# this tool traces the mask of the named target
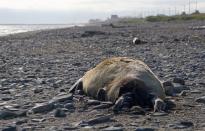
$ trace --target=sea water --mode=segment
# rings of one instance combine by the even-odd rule
[[[30,25],[24,24],[19,24],[17,25],[14,24],[10,25],[0,25],[0,36],[3,36],[16,33],[19,33],[31,31],[41,30],[48,29],[52,29],[63,28],[75,26],[74,24],[28,24]]]

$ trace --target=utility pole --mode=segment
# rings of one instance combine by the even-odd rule
[[[171,9],[169,7],[169,16],[171,16]]]
[[[195,9],[197,12],[198,8],[197,10],[197,4],[198,4],[197,0],[196,1],[196,5]]]
[[[184,5],[184,11],[186,14],[186,5]]]
[[[189,1],[189,15],[190,13],[190,0]]]

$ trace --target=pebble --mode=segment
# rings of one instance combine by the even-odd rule
[[[168,127],[175,129],[183,129],[192,127],[195,125],[191,122],[187,121],[179,121],[181,122],[177,122],[172,124],[168,124]]]
[[[205,104],[205,96],[201,96],[203,97],[198,98],[195,100],[196,102]]]
[[[87,105],[99,105],[101,102],[97,100],[92,100],[90,98],[87,102]]]
[[[195,89],[197,90],[192,90],[191,93],[194,94],[201,94],[202,92],[202,91]]]
[[[56,117],[66,117],[65,111],[64,111],[59,108],[55,110],[54,115]]]
[[[40,119],[34,118],[36,119],[31,119],[32,122],[42,122],[46,120],[47,119],[42,118]]]
[[[134,130],[137,131],[155,131],[156,129],[149,127],[138,127]]]
[[[179,83],[172,83],[172,84],[174,88],[174,93],[180,93],[184,90],[190,90],[190,88],[186,87],[188,86],[182,85]]]
[[[20,119],[22,120],[18,120],[14,123],[17,125],[21,125],[28,122],[28,119]]]
[[[122,127],[118,127],[110,126],[112,127],[108,127],[102,130],[103,131],[123,131],[123,128]]]
[[[4,110],[0,110],[0,120],[3,119],[7,119],[16,117],[21,116],[26,116],[26,111],[14,111]]]
[[[64,102],[68,100],[72,100],[73,99],[73,95],[71,94],[64,94],[66,95],[61,95],[53,97],[54,98],[50,101],[53,102]]]
[[[178,83],[182,85],[185,85],[185,81],[181,78],[177,78],[177,77],[173,79],[173,83]]]
[[[134,106],[130,109],[130,113],[136,115],[145,115],[146,111],[142,108],[139,106]]]
[[[106,122],[110,121],[112,116],[114,115],[107,115],[105,116],[100,116],[89,120],[86,122],[90,125],[93,125]]]
[[[1,131],[17,131],[17,127],[14,125],[10,126],[3,127]]]
[[[99,104],[101,105],[94,106],[93,109],[104,109],[108,108],[112,106],[111,104]]]
[[[13,99],[14,98],[7,96],[9,97],[2,97],[1,100],[4,101],[8,101]]]
[[[43,92],[43,88],[35,88],[33,91],[35,94]]]
[[[29,111],[29,112],[38,113],[48,112],[54,109],[54,103],[53,103],[45,102],[47,103],[42,103],[38,104],[35,106],[30,110]]]
[[[74,105],[72,104],[74,103],[66,103],[64,106],[64,108],[69,109],[75,109]]]
[[[183,91],[178,95],[181,96],[187,96],[187,91]]]
[[[156,112],[151,115],[153,116],[167,116],[169,114],[165,112]]]

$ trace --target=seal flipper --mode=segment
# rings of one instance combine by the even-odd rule
[[[101,101],[105,101],[106,100],[106,96],[107,96],[106,92],[104,88],[102,88],[98,90],[97,95],[97,99]]]
[[[76,92],[74,91],[78,89],[79,90],[83,90],[83,82],[81,77],[79,80],[77,80],[75,84],[69,89],[68,93],[73,93]]]

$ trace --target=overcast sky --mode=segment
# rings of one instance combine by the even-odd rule
[[[172,14],[181,12],[185,9],[187,13],[189,9],[189,0],[0,0],[0,24],[18,24],[22,23],[29,24],[44,24],[48,23],[52,24],[65,23],[63,24],[69,23],[73,23],[86,22],[91,18],[95,19],[96,18],[105,19],[112,14],[117,14],[120,16],[141,16],[161,14],[165,13],[166,14]],[[197,0],[198,4],[197,8],[198,8],[200,12],[205,12],[205,0]],[[191,11],[194,11],[196,7],[196,0],[191,0]]]

